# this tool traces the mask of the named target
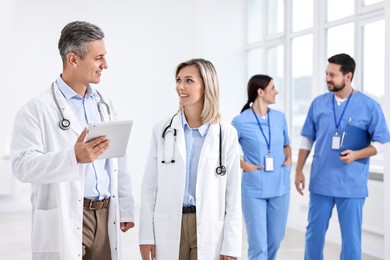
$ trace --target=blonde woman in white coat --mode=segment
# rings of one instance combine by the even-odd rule
[[[180,103],[180,111],[176,114],[163,120],[154,127],[152,137],[150,152],[147,162],[142,184],[139,238],[140,250],[143,260],[155,259],[160,260],[172,260],[176,259],[185,260],[226,260],[237,259],[241,255],[242,221],[240,187],[239,147],[236,130],[228,123],[220,121],[219,106],[219,89],[217,75],[214,67],[211,62],[203,59],[193,59],[179,64],[176,70],[176,90],[178,94]]]

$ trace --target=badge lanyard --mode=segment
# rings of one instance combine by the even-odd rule
[[[264,163],[265,161],[264,170],[267,171],[273,171],[274,169],[274,163],[273,158],[271,154],[271,138],[270,119],[270,115],[268,112],[267,120],[269,132],[269,142],[266,137],[263,129],[259,121],[257,116],[254,111],[252,107],[251,109],[252,110],[254,117],[255,117],[258,124],[261,132],[267,145],[268,151],[267,155],[265,157]]]
[[[338,129],[344,114],[349,103],[351,97],[354,91],[354,89],[353,88],[347,100],[345,107],[344,108],[338,121],[337,123],[335,108],[335,104],[334,106],[335,100],[333,100],[332,99],[333,110],[334,120],[336,128],[335,134],[333,135],[332,140],[332,150],[339,150],[340,148],[340,136],[338,133]],[[335,95],[334,94],[334,99],[335,99]]]

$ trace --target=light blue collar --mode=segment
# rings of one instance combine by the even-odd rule
[[[201,136],[204,137],[207,133],[210,125],[209,123],[205,123],[200,126],[201,127],[195,128],[191,128],[188,123],[187,121],[184,113],[182,113],[182,123],[183,129],[185,129],[187,128],[191,130],[197,129]]]
[[[83,99],[83,97],[79,96],[72,88],[65,83],[61,76],[56,79],[56,83],[59,89],[65,98],[66,99],[73,99],[71,98],[78,99]],[[85,98],[89,98],[94,96],[96,91],[88,85],[87,92]]]

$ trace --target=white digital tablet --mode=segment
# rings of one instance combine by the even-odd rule
[[[88,125],[88,129],[86,137],[84,142],[87,142],[97,137],[102,136],[107,136],[110,142],[109,148],[96,159],[103,159],[110,158],[121,157],[125,155],[130,134],[132,128],[133,120],[127,120],[125,121],[117,121],[107,122],[91,123]]]

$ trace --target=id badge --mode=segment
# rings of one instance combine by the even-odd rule
[[[265,156],[265,166],[264,171],[268,172],[273,171],[274,171],[274,160],[272,155],[270,154],[269,154]]]
[[[340,148],[340,135],[339,137],[338,133],[335,133],[332,138],[332,150],[339,150]]]

